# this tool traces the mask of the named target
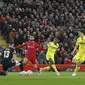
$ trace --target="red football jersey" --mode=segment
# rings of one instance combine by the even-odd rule
[[[34,41],[30,42],[32,41],[28,41],[23,44],[15,47],[17,48],[21,48],[25,46],[27,47],[26,57],[30,59],[31,58],[35,58],[36,60],[36,51],[37,49],[44,50],[44,48],[40,47],[40,45],[36,42]]]

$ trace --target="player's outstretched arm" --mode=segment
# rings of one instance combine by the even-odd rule
[[[41,47],[37,42],[36,45],[39,50],[45,50],[47,48]]]
[[[28,43],[24,43],[21,45],[19,45],[14,48],[21,48],[28,45],[26,44]]]

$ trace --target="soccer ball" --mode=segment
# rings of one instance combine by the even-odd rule
[[[28,75],[27,74],[27,72],[25,71],[23,71],[18,74],[22,76]]]
[[[33,75],[33,72],[30,70],[28,70],[27,73],[27,75]]]

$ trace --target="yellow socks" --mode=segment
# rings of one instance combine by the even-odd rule
[[[56,68],[55,64],[53,64],[52,67],[56,73],[57,72],[58,72]]]
[[[75,72],[79,71],[80,67],[81,66],[76,66],[75,70],[73,71]]]
[[[55,64],[51,65],[51,67],[55,70],[53,71],[58,72],[56,68]],[[50,66],[46,67],[45,66],[44,70],[50,70]]]
[[[48,66],[43,69],[45,70],[50,70],[50,66]]]

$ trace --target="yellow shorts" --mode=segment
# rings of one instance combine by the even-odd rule
[[[48,62],[50,58],[53,62],[54,64],[55,62],[54,57],[46,57],[46,58]]]
[[[76,61],[80,61],[82,64],[85,60],[85,53],[80,52],[76,52],[78,53],[72,58],[76,60]]]

